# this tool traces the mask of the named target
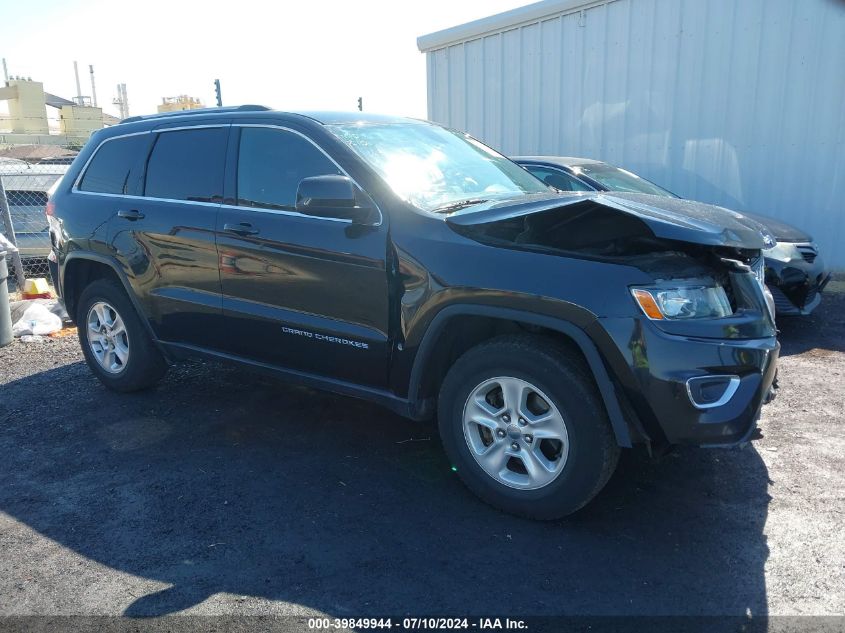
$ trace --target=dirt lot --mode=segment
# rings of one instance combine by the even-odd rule
[[[782,322],[781,393],[764,411],[761,427],[764,437],[742,450],[678,450],[655,464],[641,452],[627,452],[607,489],[581,513],[562,523],[534,523],[500,514],[473,498],[451,472],[431,426],[406,421],[369,404],[285,385],[232,368],[196,362],[175,367],[157,390],[134,396],[106,392],[86,369],[75,338],[0,348],[0,614],[298,614],[318,612],[341,617],[375,614],[843,614],[845,602],[845,283],[839,281],[812,319]]]

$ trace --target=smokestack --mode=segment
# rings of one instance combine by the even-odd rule
[[[76,61],[74,61],[74,69],[76,86],[77,94],[76,100],[78,105],[82,105],[82,97],[80,81],[78,71],[78,65]]]
[[[89,65],[90,78],[91,82],[92,94],[92,103],[93,107],[97,107],[97,98],[96,93],[94,72],[93,65]]]
[[[126,88],[126,84],[120,83],[122,84],[117,84],[117,96],[112,103],[119,106],[120,116],[121,120],[129,117],[129,109]]]
[[[8,83],[9,81],[9,77],[7,67],[6,59],[4,58],[3,57],[2,62],[4,77],[5,82]]]

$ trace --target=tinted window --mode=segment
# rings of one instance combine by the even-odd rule
[[[200,128],[194,129],[159,133],[147,164],[145,196],[170,199],[209,202],[222,200],[223,177],[228,128]]]
[[[526,165],[527,170],[546,184],[562,191],[591,191],[592,189],[584,183],[570,175],[560,170],[532,165]]]
[[[122,194],[128,192],[130,171],[142,156],[149,141],[148,135],[136,135],[106,141],[99,147],[85,172],[79,186],[79,190],[100,193]]]
[[[672,193],[628,171],[606,164],[597,163],[575,166],[575,170],[588,176],[610,191],[642,193],[667,197],[676,197]]]
[[[337,175],[342,173],[323,153],[307,140],[294,133],[266,128],[242,128],[240,141],[237,180],[238,204],[244,206],[295,209],[297,187],[303,178],[321,175]]]

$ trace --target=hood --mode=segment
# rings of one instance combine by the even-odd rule
[[[764,249],[774,246],[775,239],[763,225],[747,216],[721,207],[680,199],[644,194],[613,192],[589,192],[578,194],[543,194],[507,201],[492,202],[474,206],[446,217],[447,223],[459,226],[469,226],[493,222],[571,206],[573,212],[578,212],[580,207],[588,208],[598,204],[641,220],[657,238],[697,244],[752,249]]]
[[[752,219],[762,225],[765,226],[778,242],[812,242],[812,238],[809,234],[794,226],[776,219],[749,213],[744,213],[745,216]]]

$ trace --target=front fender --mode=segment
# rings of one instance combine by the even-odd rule
[[[432,357],[437,341],[451,319],[462,316],[479,316],[534,325],[561,333],[573,341],[581,351],[589,366],[600,392],[618,444],[629,448],[632,444],[631,434],[612,381],[598,349],[583,329],[596,319],[589,311],[567,304],[558,307],[565,312],[570,312],[572,319],[499,306],[492,303],[458,303],[443,307],[433,316],[419,339],[410,368],[408,395],[410,403],[420,409],[424,408],[420,392],[423,375]],[[559,303],[547,300],[537,299],[550,304]],[[416,336],[408,341],[416,340]]]

